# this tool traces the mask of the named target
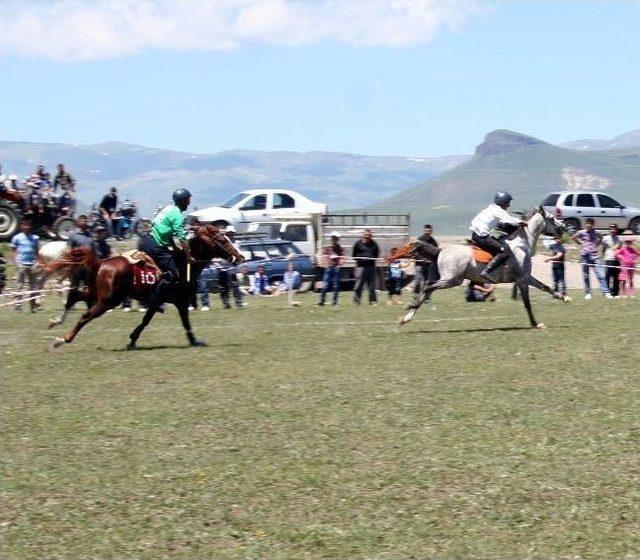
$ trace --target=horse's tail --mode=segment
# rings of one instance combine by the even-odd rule
[[[90,277],[96,274],[101,261],[91,248],[80,247],[67,250],[62,256],[46,265],[44,269],[46,276],[57,274],[70,274],[81,268],[85,268],[89,270]]]

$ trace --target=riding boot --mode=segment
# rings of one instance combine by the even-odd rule
[[[505,251],[497,254],[492,259],[485,267],[480,274],[483,277],[492,282],[494,281],[491,276],[492,272],[496,270],[500,266],[509,259],[509,253]]]

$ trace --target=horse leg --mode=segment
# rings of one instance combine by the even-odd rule
[[[554,299],[558,299],[564,302],[568,302],[572,301],[570,297],[554,291],[552,288],[538,280],[538,279],[530,275],[529,281],[529,285],[552,295]]]
[[[48,328],[50,329],[54,327],[63,323],[66,318],[69,311],[77,302],[81,301],[86,300],[83,296],[79,290],[74,288],[74,289],[69,290],[65,304],[61,313],[58,317],[49,320]],[[91,305],[88,306],[90,309]]]
[[[192,332],[190,323],[189,319],[188,302],[183,302],[176,304],[180,317],[183,326],[186,332],[187,337],[191,346],[206,346],[205,342],[196,338]]]
[[[432,284],[425,284],[422,288],[420,293],[413,303],[408,306],[407,307],[408,312],[398,320],[399,325],[403,325],[411,321],[425,300],[427,300],[433,292],[439,289],[445,289],[454,287],[460,285],[462,282],[462,278],[458,277],[454,277],[446,279],[441,278]]]
[[[101,300],[100,300],[87,311],[83,314],[73,329],[63,338],[56,338],[53,345],[54,347],[58,347],[65,343],[71,343],[83,327],[92,320],[104,314],[107,310],[107,305]]]
[[[129,336],[131,342],[127,345],[127,349],[132,350],[136,348],[137,341],[143,331],[148,325],[157,311],[157,307],[149,307],[146,312],[141,323],[133,330]]]
[[[536,321],[533,314],[530,300],[529,289],[529,284],[526,279],[518,280],[518,287],[530,321],[531,326],[534,328],[545,328],[545,325]]]

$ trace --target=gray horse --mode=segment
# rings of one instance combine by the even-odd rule
[[[526,221],[527,225],[519,228],[506,239],[513,253],[506,264],[497,269],[492,276],[494,283],[508,283],[515,282],[520,291],[532,328],[545,328],[544,324],[536,321],[532,312],[529,294],[529,285],[537,288],[565,302],[572,301],[569,297],[554,291],[531,275],[531,258],[535,251],[537,240],[541,234],[556,235],[564,230],[564,224],[539,206]],[[409,244],[391,256],[390,260],[406,257],[436,261],[440,277],[435,283],[423,286],[416,300],[407,307],[408,311],[399,321],[400,326],[410,322],[426,299],[436,290],[457,287],[466,279],[483,284],[487,281],[480,273],[484,265],[474,260],[472,247],[468,245],[449,245],[440,250],[430,245],[416,241]]]

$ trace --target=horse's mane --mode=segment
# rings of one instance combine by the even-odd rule
[[[220,232],[220,228],[213,224],[203,224],[196,227],[196,235],[201,235],[203,234],[209,237],[214,237]]]
[[[415,258],[415,254],[417,253],[422,257],[431,260],[436,259],[441,250],[441,249],[429,243],[425,243],[418,240],[407,243],[398,249],[386,259],[390,262],[394,260],[401,259]]]

